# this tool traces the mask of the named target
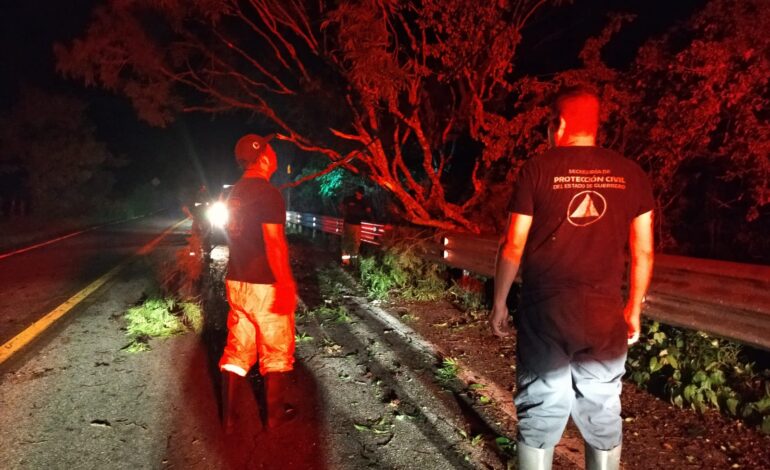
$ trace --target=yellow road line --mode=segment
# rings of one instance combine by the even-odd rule
[[[1,364],[33,340],[82,301],[114,277],[133,260],[138,256],[145,255],[154,249],[163,238],[187,220],[183,219],[143,246],[130,258],[122,262],[57,307],[0,347],[0,364]]]

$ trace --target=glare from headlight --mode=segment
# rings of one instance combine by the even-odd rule
[[[207,213],[207,217],[213,226],[219,228],[224,228],[228,221],[229,214],[227,206],[223,201],[218,201],[213,204],[208,208]]]

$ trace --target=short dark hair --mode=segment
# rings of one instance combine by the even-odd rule
[[[592,87],[585,85],[573,85],[563,87],[556,93],[551,105],[551,124],[557,129],[563,116],[567,122],[569,130],[574,133],[584,133],[589,132],[595,134],[598,128],[600,99],[598,94]],[[596,105],[586,106],[589,102]]]

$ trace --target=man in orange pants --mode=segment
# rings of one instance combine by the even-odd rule
[[[230,252],[226,280],[227,297],[230,307],[227,324],[229,332],[225,349],[219,364],[223,374],[223,414],[227,430],[231,427],[229,404],[234,386],[239,376],[244,377],[252,366],[259,361],[259,371],[264,379],[268,427],[274,427],[293,416],[293,409],[283,399],[294,360],[294,312],[296,305],[296,289],[289,263],[288,248],[284,232],[285,204],[279,191],[268,182],[277,167],[276,155],[266,139],[254,134],[248,134],[238,141],[235,148],[235,156],[244,173],[233,189],[228,200],[229,218],[227,226],[228,243]]]

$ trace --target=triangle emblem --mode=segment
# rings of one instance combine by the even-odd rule
[[[589,194],[586,194],[584,198],[577,208],[574,210],[570,216],[570,218],[580,218],[597,217],[600,215],[596,208],[594,203],[592,199]]]

